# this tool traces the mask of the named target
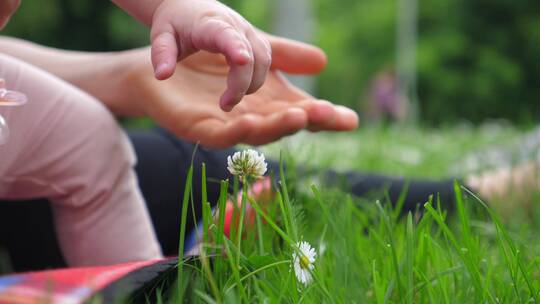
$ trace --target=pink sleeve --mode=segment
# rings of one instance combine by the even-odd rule
[[[26,105],[18,107],[0,107],[0,114],[6,119],[11,131],[10,142],[0,147],[0,199],[15,199],[47,198],[52,202],[57,231],[64,256],[70,265],[95,265],[158,258],[161,254],[146,207],[138,187],[134,171],[135,157],[127,137],[110,114],[97,100],[63,81],[37,68],[8,56],[0,54],[0,77],[6,80],[7,88],[26,93],[29,101]]]

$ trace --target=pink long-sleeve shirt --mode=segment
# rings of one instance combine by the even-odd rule
[[[113,117],[100,102],[80,90],[44,71],[6,55],[0,54],[0,77],[6,80],[7,88],[25,93],[30,101],[21,107],[0,107],[0,113],[8,123],[11,135],[8,143],[0,146],[0,199],[13,199],[47,198],[52,202],[55,224],[62,251],[68,263],[73,266],[105,264],[156,258],[162,255],[144,202],[139,190],[133,167],[136,161],[133,150],[126,136]]]

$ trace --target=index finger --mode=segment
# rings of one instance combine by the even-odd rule
[[[195,48],[220,53],[224,55],[230,68],[227,80],[227,88],[220,100],[220,106],[225,111],[230,111],[243,98],[251,83],[253,75],[254,65],[254,58],[252,49],[245,35],[236,30],[233,26],[224,21],[213,19],[209,19],[198,25],[194,32],[194,37],[198,37],[194,41]]]

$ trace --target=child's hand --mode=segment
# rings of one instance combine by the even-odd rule
[[[176,62],[183,59],[199,50],[204,50],[225,55],[230,68],[227,80],[227,88],[220,99],[220,107],[225,111],[230,111],[247,94],[253,93],[262,86],[271,63],[271,49],[267,40],[256,32],[252,25],[236,12],[215,0],[164,0],[156,9],[153,16],[151,33],[152,49],[152,62],[156,79],[167,79],[173,74],[176,67]]]

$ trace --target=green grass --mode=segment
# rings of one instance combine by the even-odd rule
[[[385,128],[367,127],[351,133],[338,133],[324,132],[316,134],[306,132],[287,138],[276,143],[260,147],[265,154],[277,159],[281,150],[289,151],[297,162],[320,168],[332,167],[341,170],[356,170],[369,171],[414,177],[445,177],[469,173],[461,171],[456,172],[456,166],[466,154],[487,147],[497,146],[508,147],[516,137],[520,135],[521,131],[514,128],[498,124],[487,124],[479,127],[464,125],[439,129],[428,129],[401,127],[389,127]]]
[[[237,233],[243,236],[240,240],[233,233],[231,241],[223,236],[223,218],[209,219],[209,211],[203,212],[208,230],[203,237],[202,253],[197,262],[181,263],[179,274],[182,284],[173,284],[171,290],[162,290],[150,296],[150,302],[179,302],[179,294],[186,302],[201,303],[301,303],[513,303],[536,302],[540,296],[539,240],[540,218],[535,212],[503,220],[484,203],[456,183],[456,211],[450,215],[439,207],[436,195],[430,198],[418,213],[402,215],[385,200],[375,201],[354,197],[340,189],[311,183],[309,179],[298,179],[293,173],[273,172],[280,175],[280,183],[273,186],[276,195],[270,202],[257,201],[251,196],[244,197],[256,211],[258,219]],[[296,162],[306,163],[317,168],[336,167],[399,174],[414,177],[445,177],[455,173],[451,168],[467,153],[490,145],[510,143],[519,133],[509,128],[458,128],[444,130],[390,129],[366,129],[347,135],[302,135],[263,149],[270,155],[277,156],[280,150],[287,151]],[[317,251],[312,283],[305,286],[297,281],[291,266],[292,255],[296,250],[294,244],[301,240],[309,242]],[[220,209],[224,207],[226,182],[222,182],[220,201],[216,202]]]

